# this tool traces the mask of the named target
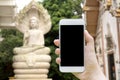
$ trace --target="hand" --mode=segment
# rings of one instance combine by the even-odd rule
[[[97,80],[95,79],[100,80],[106,80],[105,77],[102,72],[99,65],[98,64],[97,59],[95,54],[94,45],[94,40],[92,36],[85,30],[84,34],[86,43],[85,48],[85,54],[84,52],[85,60],[85,71],[82,73],[73,73],[76,77],[82,80]],[[54,40],[54,44],[57,46],[59,46],[59,39],[55,39],[57,40]],[[60,50],[58,47],[55,51],[55,52],[58,56],[60,54]],[[59,56],[56,60],[56,61],[59,65],[60,62],[60,60]]]

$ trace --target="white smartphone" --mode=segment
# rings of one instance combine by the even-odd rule
[[[59,26],[59,31],[60,47],[60,56],[61,60],[59,68],[61,72],[83,72],[85,68],[84,65],[84,42],[85,44],[84,39],[84,29],[85,23],[83,19],[62,19],[61,21],[60,19]]]

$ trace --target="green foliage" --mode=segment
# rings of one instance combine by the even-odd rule
[[[2,37],[4,37],[4,39],[0,44],[0,80],[4,80],[11,76],[13,76],[12,60],[13,54],[13,48],[18,47],[16,46],[21,46],[22,44],[22,34],[19,32],[15,30],[2,30],[0,34],[2,34]]]

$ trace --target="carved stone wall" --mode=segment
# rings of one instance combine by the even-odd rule
[[[117,22],[119,19],[118,20],[119,16],[119,10],[118,10],[119,8],[117,6],[118,2],[115,0],[101,0],[100,3],[99,19],[98,21],[97,34],[95,44],[96,42],[96,50],[98,58],[98,61],[106,76],[108,80],[112,80],[110,76],[111,76],[110,73],[110,69],[108,68],[112,67],[108,64],[110,63],[109,58],[110,55],[113,55],[113,59],[115,60],[113,60],[115,68],[115,75],[116,79],[114,80],[120,80],[119,73],[120,64],[118,63],[119,61],[120,56],[119,51],[120,50],[119,41],[118,41],[120,37],[118,36],[119,32],[118,34],[118,29],[119,23]]]

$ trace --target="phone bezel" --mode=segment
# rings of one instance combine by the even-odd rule
[[[61,19],[59,23],[59,34],[60,34],[61,32],[60,32],[61,30],[60,30],[61,25],[83,25],[84,29],[85,29],[85,23],[83,19]],[[83,72],[85,70],[85,67],[84,66],[78,66],[76,67],[76,66],[69,66],[69,67],[68,66],[61,66],[61,64],[59,65],[59,69],[61,72]],[[59,39],[61,39],[60,35],[59,35]],[[61,49],[61,44],[60,44],[60,49]],[[62,56],[60,55],[60,57]],[[84,60],[84,61],[86,61]],[[84,41],[85,42],[85,41]],[[84,43],[85,44],[85,43]]]

